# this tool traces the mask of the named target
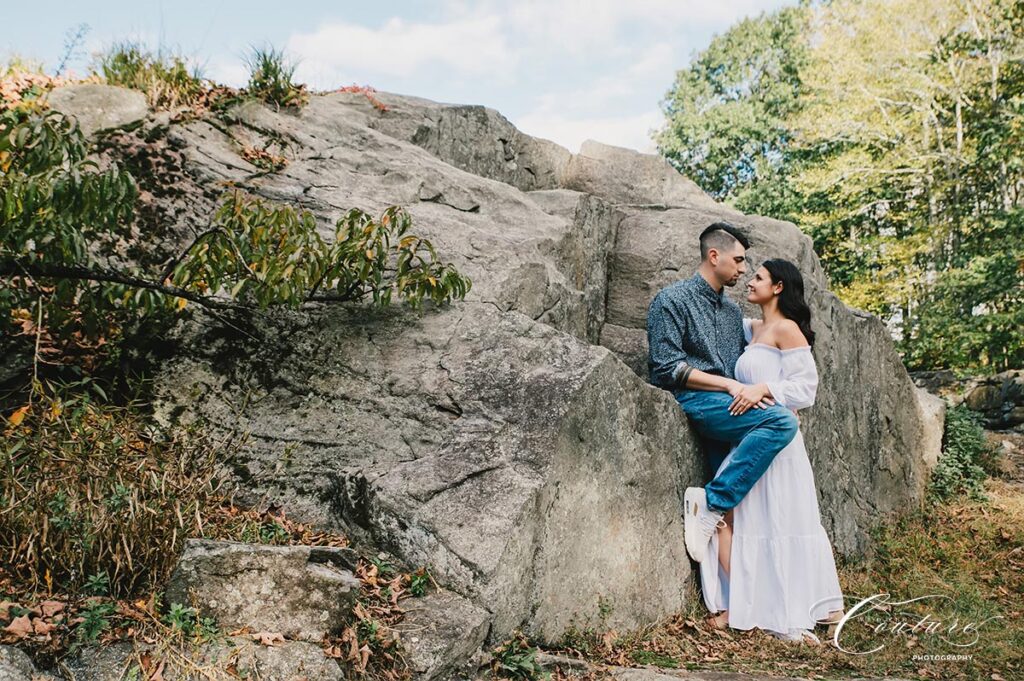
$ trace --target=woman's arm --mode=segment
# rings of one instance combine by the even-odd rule
[[[790,322],[779,328],[778,344],[782,354],[782,378],[778,381],[768,382],[767,386],[772,396],[782,405],[793,410],[805,408],[814,404],[818,382],[818,376],[815,361],[805,338],[796,323]]]

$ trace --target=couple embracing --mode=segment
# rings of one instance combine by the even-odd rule
[[[812,631],[817,623],[837,621],[842,615],[843,601],[831,545],[821,522],[813,475],[795,411],[813,405],[818,379],[812,348],[814,338],[801,273],[790,261],[778,259],[765,260],[746,285],[748,301],[761,307],[761,319],[744,319],[739,306],[724,294],[725,287],[735,286],[746,272],[747,236],[730,224],[717,221],[700,234],[701,263],[695,275],[661,289],[650,305],[647,322],[650,380],[654,385],[670,390],[702,438],[711,480],[704,488],[689,487],[684,494],[684,529],[687,552],[700,566],[702,593],[715,628],[760,629],[785,640],[821,643]]]

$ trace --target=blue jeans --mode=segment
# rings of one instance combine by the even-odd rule
[[[738,443],[731,462],[705,487],[708,509],[724,514],[738,504],[770,465],[776,454],[788,445],[797,434],[799,425],[795,414],[784,407],[776,405],[763,409],[751,409],[741,415],[732,416],[727,409],[734,399],[727,393],[721,392],[688,390],[677,395],[676,400],[687,415],[701,436],[716,441]],[[710,463],[713,475],[720,461]]]

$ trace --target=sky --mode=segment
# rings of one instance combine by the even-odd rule
[[[89,26],[83,43],[68,63],[75,74],[86,75],[93,55],[117,41],[131,40],[185,56],[199,65],[205,77],[237,87],[246,84],[245,58],[253,45],[281,47],[297,64],[295,79],[321,91],[354,84],[451,103],[481,104],[498,110],[524,132],[555,141],[576,153],[585,138],[654,153],[651,132],[664,123],[660,105],[679,70],[716,35],[743,18],[797,3],[793,0],[455,0],[389,2],[214,0],[113,0],[106,2],[50,0],[43,5],[19,0],[0,0],[3,29],[0,39],[0,59],[14,55],[39,61],[52,74],[65,51],[66,37],[82,24]]]

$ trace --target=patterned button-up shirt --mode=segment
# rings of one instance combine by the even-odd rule
[[[648,364],[651,383],[677,394],[685,389],[678,385],[679,376],[687,366],[709,373],[734,378],[734,367],[746,344],[740,307],[725,295],[724,291],[718,292],[697,272],[691,278],[678,281],[664,288],[655,297],[648,308],[647,327],[649,355]]]

